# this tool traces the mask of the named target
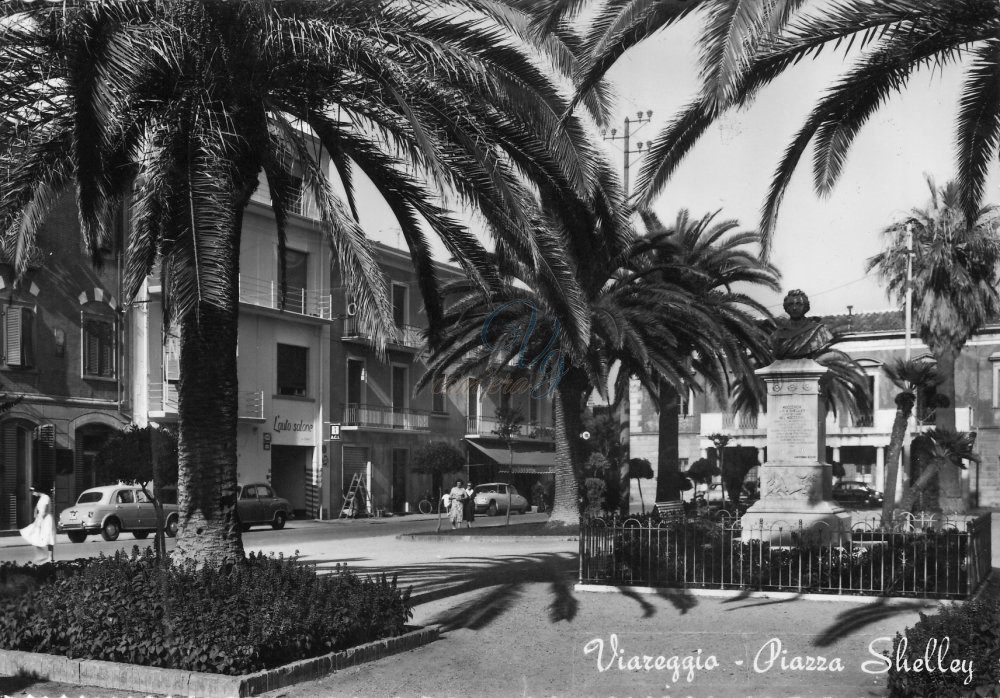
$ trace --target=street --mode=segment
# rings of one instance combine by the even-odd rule
[[[268,527],[258,526],[243,534],[245,550],[290,555],[306,546],[316,550],[323,550],[322,542],[379,536],[394,536],[407,533],[433,532],[438,526],[437,515],[414,515],[359,519],[341,519],[325,521],[309,520],[293,520],[288,522],[284,529],[276,531]],[[68,560],[114,554],[118,550],[131,551],[136,545],[141,549],[152,546],[152,536],[142,540],[136,539],[129,533],[122,533],[115,542],[105,542],[99,534],[88,537],[85,543],[72,544],[65,535],[57,535],[55,554],[56,560]],[[19,536],[0,537],[0,561],[29,562],[35,557],[35,550]],[[480,516],[475,521],[475,528],[504,526],[504,516],[492,517]],[[544,521],[546,514],[511,515],[511,524]],[[451,527],[448,519],[442,515],[441,530]],[[167,549],[171,550],[176,545],[176,539],[167,538]]]

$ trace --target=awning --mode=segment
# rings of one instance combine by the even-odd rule
[[[554,474],[555,456],[554,451],[545,451],[534,448],[527,448],[519,444],[515,444],[512,449],[513,453],[504,446],[484,445],[468,439],[467,443],[489,458],[497,462],[501,467],[502,472],[537,474]]]

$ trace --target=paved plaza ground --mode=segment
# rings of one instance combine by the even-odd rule
[[[882,667],[869,650],[887,650],[891,636],[913,623],[928,606],[918,601],[861,603],[832,597],[828,600],[711,597],[672,591],[651,595],[579,592],[573,588],[577,575],[576,542],[542,541],[400,540],[390,536],[309,543],[300,549],[301,557],[329,570],[343,563],[361,572],[398,573],[401,584],[414,586],[415,625],[440,624],[442,639],[424,647],[330,675],[326,678],[265,694],[271,698],[342,696],[417,696],[440,697],[483,696],[690,696],[694,698],[828,696],[841,698],[884,695],[885,675],[864,672]],[[128,693],[38,683],[20,686],[0,678],[0,689],[8,695],[59,695],[119,698]],[[792,670],[794,656],[823,657],[836,671]],[[614,651],[624,652],[623,661],[635,655],[652,657],[650,670],[619,670]],[[994,567],[1000,567],[1000,516],[994,515]],[[657,656],[663,656],[668,668],[655,669]],[[681,667],[675,676],[672,667],[675,660]],[[365,525],[362,521],[330,525]]]

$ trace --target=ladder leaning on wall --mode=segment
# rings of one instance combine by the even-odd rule
[[[349,517],[355,517],[369,510],[368,504],[370,498],[367,489],[364,475],[355,473],[353,476],[347,492],[344,497],[342,508],[340,514],[340,518]]]

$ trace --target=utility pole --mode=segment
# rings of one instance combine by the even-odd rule
[[[615,395],[614,398],[618,405],[617,414],[619,429],[620,460],[619,469],[620,513],[625,516],[629,515],[630,503],[630,426],[631,418],[629,387],[629,381],[626,381],[626,387],[623,395]],[[650,122],[653,112],[648,109],[645,113],[639,110],[633,120],[626,116],[623,123],[623,134],[618,136],[617,129],[602,130],[602,139],[613,142],[622,141],[623,165],[623,178],[622,182],[624,199],[627,204],[630,197],[630,164],[631,156],[642,152],[644,147],[647,151],[650,145],[639,140],[632,149],[631,139],[633,125],[637,131]],[[619,371],[623,367],[619,362]]]
[[[634,121],[626,116],[623,122],[623,134],[618,136],[616,128],[602,130],[602,138],[607,141],[623,141],[623,191],[626,201],[630,198],[630,165],[631,155],[643,152],[644,147],[648,152],[649,142],[638,141],[632,150],[631,145],[632,127],[635,126],[636,132],[651,121],[652,111],[648,109],[644,114],[641,110],[637,112]]]

